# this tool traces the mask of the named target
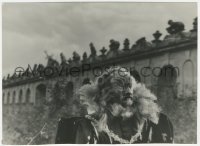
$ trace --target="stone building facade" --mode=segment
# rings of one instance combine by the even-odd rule
[[[41,129],[42,120],[48,120],[43,114],[41,119],[38,119],[38,125],[34,123],[38,114],[42,114],[45,110],[39,111],[38,109],[53,99],[52,92],[59,83],[63,84],[59,86],[63,94],[60,98],[65,98],[71,103],[78,89],[84,84],[89,83],[94,81],[96,76],[100,75],[103,70],[110,66],[114,65],[124,67],[131,72],[138,82],[145,83],[147,87],[151,89],[158,97],[158,101],[163,108],[163,112],[167,114],[171,119],[175,129],[175,142],[180,143],[196,143],[196,112],[197,90],[197,19],[195,19],[193,24],[194,26],[192,30],[188,32],[184,32],[182,28],[183,23],[177,22],[173,22],[167,29],[169,35],[165,36],[163,40],[159,39],[162,34],[157,30],[153,35],[155,39],[150,42],[146,41],[145,37],[138,39],[131,47],[129,40],[126,38],[120,48],[120,42],[111,39],[108,51],[104,46],[100,51],[102,55],[97,55],[96,49],[93,43],[90,43],[91,54],[89,56],[85,53],[83,54],[82,59],[78,53],[74,52],[73,57],[67,60],[62,52],[60,55],[61,59],[61,63],[60,63],[47,54],[48,60],[47,65],[37,64],[33,67],[28,67],[24,72],[16,72],[11,76],[9,75],[3,79],[3,134],[3,142],[6,144],[26,144],[30,139],[26,137],[33,137],[37,130]],[[52,138],[55,134],[56,125],[54,122],[54,129],[49,130],[50,140],[47,138],[41,142],[35,142],[36,144],[45,143],[53,143]],[[21,125],[18,127],[12,127],[13,123]],[[20,137],[24,137],[20,140],[18,138]],[[32,132],[31,129],[36,128]],[[28,133],[27,129],[31,130]]]

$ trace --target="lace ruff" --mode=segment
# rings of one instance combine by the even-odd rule
[[[138,139],[138,137],[141,141],[142,139],[141,130],[139,130],[133,137],[132,135],[130,140],[127,140],[120,137],[112,131],[108,129],[110,128],[107,127],[102,129],[104,130],[103,131],[106,133],[107,133],[108,136],[114,139],[114,141],[116,141],[120,143],[121,144],[130,144],[136,142]],[[96,123],[98,123],[98,121],[92,117],[88,115],[85,117],[89,119],[93,122]]]

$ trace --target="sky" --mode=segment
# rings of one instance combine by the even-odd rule
[[[2,52],[3,76],[6,76],[8,73],[13,74],[16,67],[22,67],[26,68],[28,64],[32,66],[41,63],[46,65],[47,61],[44,51],[47,51],[49,55],[53,55],[54,58],[60,61],[59,55],[62,51],[68,60],[74,51],[78,52],[81,56],[86,51],[88,55],[90,54],[89,43],[92,41],[97,50],[98,54],[100,54],[99,50],[104,46],[108,49],[110,39],[114,39],[121,42],[120,48],[122,48],[124,39],[127,38],[130,40],[130,45],[134,44],[136,40],[142,37],[146,37],[147,41],[154,40],[152,35],[157,29],[163,34],[161,39],[167,34],[166,29],[168,27],[167,20],[180,21],[185,24],[185,31],[189,31],[192,27],[193,20],[197,15],[197,3],[116,3],[38,3],[4,3],[2,9]]]

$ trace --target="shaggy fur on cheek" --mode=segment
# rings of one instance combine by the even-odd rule
[[[136,106],[138,110],[137,110],[141,116],[150,120],[154,123],[157,124],[159,119],[159,114],[161,110],[161,109],[157,104],[150,100],[146,99],[143,99],[139,101],[138,105],[136,105]]]

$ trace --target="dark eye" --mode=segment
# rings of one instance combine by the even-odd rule
[[[99,78],[98,81],[99,84],[101,84],[103,80],[102,78]]]
[[[123,85],[119,82],[117,82],[113,85],[119,88],[123,88]]]
[[[117,82],[116,80],[117,84],[123,87],[124,86],[124,82],[121,80],[117,80]]]
[[[104,74],[103,76],[104,78],[108,78],[110,76],[108,74]]]
[[[124,86],[127,88],[131,88],[132,86],[132,84],[128,83]]]

